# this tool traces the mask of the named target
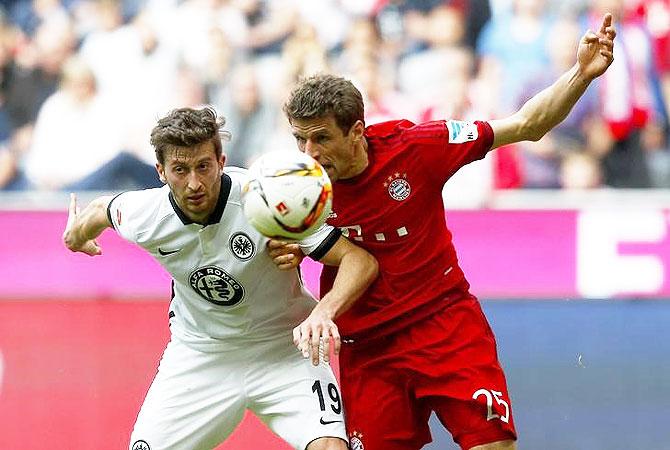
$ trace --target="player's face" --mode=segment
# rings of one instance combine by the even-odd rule
[[[161,180],[169,185],[172,194],[180,209],[193,221],[197,223],[205,223],[215,208],[218,200],[221,184],[221,176],[225,159],[223,155],[217,159],[214,146],[210,141],[193,147],[177,147],[166,152],[164,166],[159,163],[156,166]]]
[[[293,119],[291,123],[292,131],[297,143],[299,150],[309,155],[319,162],[324,168],[333,182],[342,179],[350,178],[360,173],[361,162],[360,160],[363,155],[361,143],[363,138],[364,126],[361,121],[357,121],[346,134],[337,126],[335,118],[331,115],[326,117],[306,120]]]

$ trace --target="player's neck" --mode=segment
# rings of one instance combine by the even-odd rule
[[[347,179],[356,177],[363,173],[369,165],[368,144],[366,139],[362,138],[361,142],[355,148],[351,166],[346,177],[342,179]]]

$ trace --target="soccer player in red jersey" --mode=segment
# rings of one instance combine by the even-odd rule
[[[441,193],[444,184],[461,166],[482,158],[492,149],[523,140],[536,141],[565,118],[592,80],[604,73],[612,61],[615,32],[610,14],[606,14],[597,33],[588,31],[579,42],[576,64],[551,86],[534,96],[514,114],[501,120],[468,122],[447,120],[416,124],[402,119],[365,127],[362,94],[349,81],[330,75],[317,75],[301,81],[293,90],[284,108],[299,148],[322,163],[334,184],[333,212],[327,222],[342,229],[345,236],[378,258],[380,277],[352,307],[336,319],[341,333],[340,372],[351,449],[360,450],[417,450],[431,440],[427,421],[432,410],[463,449],[491,450],[514,449],[516,436],[506,381],[497,356],[495,338],[462,271],[445,220]],[[295,344],[302,349],[319,343],[312,330],[297,327],[294,331]],[[321,280],[323,292],[329,290],[335,272],[325,266]]]

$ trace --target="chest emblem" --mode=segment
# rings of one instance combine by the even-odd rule
[[[219,267],[213,266],[207,266],[196,269],[189,276],[189,283],[196,293],[211,303],[221,306],[232,306],[240,302],[244,296],[244,289],[242,285],[229,274]]]
[[[230,249],[234,256],[239,259],[243,261],[249,260],[253,256],[255,252],[255,247],[253,242],[250,237],[246,234],[242,232],[237,232],[232,235],[229,241]]]
[[[361,433],[355,431],[349,434],[349,442],[351,450],[364,450],[364,445],[362,439],[363,437]]]
[[[384,187],[388,189],[388,192],[391,197],[392,198],[397,201],[404,201],[410,196],[411,192],[411,187],[409,183],[406,178],[407,174],[405,173],[401,174],[397,172],[393,175],[388,177],[384,182]]]

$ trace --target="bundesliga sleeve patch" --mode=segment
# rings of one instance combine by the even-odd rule
[[[466,121],[449,120],[445,123],[449,131],[449,143],[459,144],[471,141],[475,141],[478,137],[478,131],[476,123]]]

